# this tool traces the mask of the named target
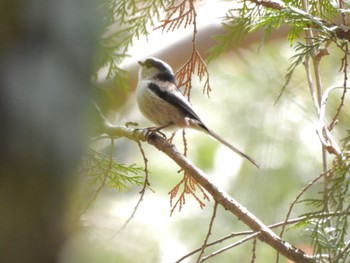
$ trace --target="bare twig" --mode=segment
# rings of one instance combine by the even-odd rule
[[[286,216],[285,223],[282,227],[280,234],[281,239],[282,238],[284,231],[290,216],[293,209],[295,205],[299,200],[302,195],[313,185],[321,178],[326,174],[322,173],[318,176],[302,189],[299,193],[295,198],[290,206]]]
[[[208,259],[226,251],[227,250],[228,250],[242,244],[252,239],[257,237],[260,233],[258,232],[256,232],[232,244],[218,250],[203,258],[203,260],[199,262],[203,262]]]
[[[213,210],[213,213],[209,224],[209,228],[201,250],[198,257],[197,261],[196,261],[197,263],[200,262],[203,255],[206,247],[207,247],[208,240],[211,234],[212,229],[215,217],[216,217],[217,207],[218,203],[216,202],[215,202]]]
[[[306,76],[308,85],[310,92],[311,97],[315,108],[316,110],[317,115],[319,115],[320,107],[319,102],[318,102],[314,88],[313,82],[311,74],[310,65],[310,59],[308,56],[303,63],[304,66],[306,71]]]
[[[256,233],[253,231],[240,231],[242,232],[238,232],[232,233],[215,241],[206,244],[206,247],[208,247],[224,242],[224,241],[238,236],[242,236],[251,234]],[[196,249],[185,255],[175,262],[178,263],[189,257],[202,250],[202,247]]]
[[[136,213],[138,208],[142,201],[146,191],[150,184],[148,178],[149,173],[148,168],[148,159],[147,159],[141,144],[138,140],[136,143],[137,143],[141,153],[144,161],[144,165],[145,179],[143,185],[143,186],[140,192],[140,196],[137,203],[136,204],[131,215],[129,217],[116,233],[110,237],[110,241],[112,239],[118,234],[125,229],[130,222],[134,217]]]
[[[187,156],[188,147],[186,146],[188,146],[186,137],[186,133],[185,129],[183,129],[182,136],[183,143],[184,149],[183,153],[185,157],[186,156]]]
[[[315,55],[317,56],[313,56],[313,63],[314,73],[316,84],[316,91],[317,97],[320,107],[322,107],[322,98],[323,90],[321,76],[320,68],[320,64],[321,56]],[[322,156],[323,172],[326,172],[328,169],[327,152],[325,147],[322,143]],[[320,116],[322,111],[323,110],[320,110]],[[325,192],[327,192],[327,189],[325,189]],[[324,119],[321,120],[324,121]],[[325,186],[327,185],[326,183]]]
[[[234,199],[210,181],[208,177],[184,156],[176,149],[174,145],[169,144],[165,139],[157,135],[146,136],[144,131],[140,129],[133,129],[125,127],[114,126],[109,123],[106,123],[104,129],[105,133],[114,138],[119,138],[124,137],[136,141],[146,141],[167,155],[185,171],[187,175],[194,179],[204,189],[222,206],[240,219],[245,224],[255,232],[259,232],[258,238],[280,252],[289,259],[302,263],[306,262],[310,262],[311,258],[301,251],[281,239],[256,217]]]
[[[287,221],[278,222],[267,226],[271,229],[273,229],[286,226],[287,225],[294,224],[307,220],[309,220],[317,218],[324,218],[343,215],[350,215],[350,212],[332,212],[330,213],[312,214],[305,216],[298,217],[298,218],[290,219],[286,222]],[[251,231],[243,231],[239,232],[235,232],[223,237],[216,240],[207,244],[206,247],[208,247],[216,245],[230,239],[240,236],[250,235],[255,233],[257,232]],[[178,263],[191,256],[201,251],[202,247],[196,249],[185,255],[183,257],[176,261],[176,263]]]
[[[257,239],[256,236],[253,240],[252,256],[251,262],[249,263],[254,263],[256,258],[256,251]]]
[[[246,225],[255,232],[258,238],[262,241],[268,244],[289,259],[302,263],[311,262],[311,257],[307,255],[302,251],[294,247],[280,238],[269,228],[265,225],[255,216],[234,199],[214,184],[210,180],[206,175],[184,156],[172,145],[159,135],[153,134],[148,137],[142,129],[133,129],[126,127],[114,126],[107,121],[101,113],[101,117],[104,133],[116,139],[123,137],[136,141],[147,141],[148,143],[164,153],[168,156],[183,169],[186,174],[192,178],[211,195],[218,204],[236,216]]]
[[[254,231],[259,233],[258,238],[262,241],[267,243],[274,248],[279,251],[286,257],[298,262],[310,262],[310,257],[300,250],[282,240],[273,232],[256,217],[234,199],[222,190],[217,188],[206,176],[206,175],[180,153],[176,150],[175,146],[171,145],[160,137],[158,136],[154,136],[147,139],[148,143],[154,146],[159,150],[163,152],[178,164],[190,176],[197,182],[220,204],[227,210],[237,216],[240,220]]]
[[[338,108],[337,107],[336,113],[331,122],[328,126],[327,128],[331,131],[337,122],[338,117],[344,104],[345,97],[347,89],[347,85],[348,75],[347,71],[348,67],[348,51],[349,53],[348,43],[345,43],[345,47],[342,49],[344,52],[344,56],[342,60],[342,63],[341,70],[343,70],[343,77],[344,75],[343,82],[343,91]]]

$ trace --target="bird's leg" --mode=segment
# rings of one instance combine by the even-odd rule
[[[173,140],[176,134],[176,131],[172,133],[170,137],[171,138],[169,138],[166,140],[170,143],[172,143]]]
[[[160,135],[166,140],[167,139],[165,134],[161,132],[161,130],[171,125],[172,124],[168,124],[158,127],[151,127],[145,128],[147,129],[146,136],[146,137],[151,136],[158,133]]]

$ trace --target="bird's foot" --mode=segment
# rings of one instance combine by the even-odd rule
[[[163,127],[149,127],[145,129],[146,131],[146,132],[145,136],[148,137],[154,136],[158,134],[158,135],[162,136],[165,141],[167,138],[165,134],[161,132],[161,129],[165,128]]]

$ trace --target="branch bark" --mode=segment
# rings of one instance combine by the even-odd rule
[[[171,158],[176,163],[190,176],[200,184],[215,200],[215,201],[233,214],[246,225],[255,232],[258,232],[258,238],[278,251],[287,258],[300,263],[312,262],[312,257],[307,255],[302,251],[294,247],[290,244],[283,240],[264,224],[253,214],[223,190],[219,188],[207,177],[205,173],[198,168],[182,154],[178,151],[176,147],[165,140],[160,136],[153,134],[149,136],[145,136],[145,130],[141,129],[134,129],[126,127],[114,126],[104,119],[105,127],[105,133],[114,138],[126,137],[127,138],[136,141],[145,141],[159,150]]]

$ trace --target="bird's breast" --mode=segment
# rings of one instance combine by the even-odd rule
[[[171,124],[177,127],[183,127],[187,126],[185,122],[183,114],[174,106],[160,97],[147,86],[152,82],[148,81],[140,81],[137,88],[136,93],[137,101],[139,108],[143,115],[153,123],[158,126],[162,126]]]

